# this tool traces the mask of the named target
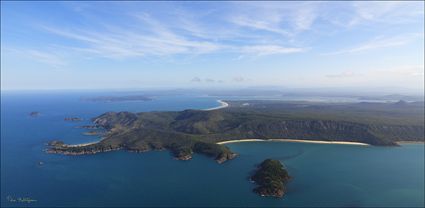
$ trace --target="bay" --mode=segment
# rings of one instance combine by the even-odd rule
[[[68,143],[78,143],[96,141],[98,137],[81,135],[87,130],[74,127],[91,123],[89,119],[108,111],[129,111],[133,112],[193,109],[203,109],[217,106],[216,97],[209,97],[193,95],[159,96],[150,101],[132,102],[112,102],[108,103],[83,101],[80,97],[101,95],[105,93],[93,92],[88,93],[76,92],[27,92],[23,93],[2,93],[1,112],[1,206],[8,206],[339,206],[424,206],[424,144],[407,144],[400,147],[371,147],[348,145],[297,143],[281,142],[256,142],[227,144],[231,149],[239,154],[237,158],[220,165],[213,160],[201,155],[195,155],[191,161],[175,161],[168,151],[156,151],[144,153],[131,153],[122,151],[80,156],[68,156],[47,154],[43,152],[46,142],[53,139],[61,139]],[[251,191],[255,186],[248,179],[257,164],[266,158],[279,159],[287,167],[292,178],[288,185],[288,194],[281,199],[260,197]],[[83,117],[84,122],[65,122],[64,117]],[[29,203],[9,200],[19,198],[27,198],[37,200]],[[33,111],[40,111],[40,116],[34,118],[28,115]]]

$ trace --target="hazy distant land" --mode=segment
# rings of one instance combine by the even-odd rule
[[[152,100],[152,98],[142,95],[128,95],[126,96],[104,96],[92,97],[82,98],[80,99],[84,101],[99,102],[113,102],[132,101],[148,101]]]

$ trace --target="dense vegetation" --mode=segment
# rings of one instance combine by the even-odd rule
[[[267,196],[282,197],[286,191],[284,186],[290,178],[287,171],[283,166],[278,160],[266,159],[259,165],[258,169],[255,173],[251,178],[258,186],[253,191],[257,193],[262,196]]]
[[[197,110],[186,110],[178,112],[145,112],[141,113],[119,112],[109,112],[92,119],[97,126],[105,128],[108,132],[99,143],[82,146],[57,145],[52,147],[50,152],[72,154],[86,154],[121,149],[140,152],[155,149],[169,149],[178,159],[190,159],[193,153],[202,153],[214,158],[219,162],[223,162],[236,156],[226,147],[215,143],[222,141],[252,138],[267,139],[295,139],[362,142],[373,145],[395,146],[397,141],[424,141],[424,102],[408,103],[404,102],[390,103],[351,103],[339,104],[300,102],[266,101],[232,101],[229,108],[209,111]]]

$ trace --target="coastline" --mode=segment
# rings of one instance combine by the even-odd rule
[[[407,144],[425,144],[425,141],[397,141],[399,142],[395,142],[400,145]]]
[[[215,143],[220,145],[224,144],[233,143],[248,142],[255,142],[257,141],[264,142],[268,140],[258,139],[242,139],[238,140],[229,140]]]
[[[231,140],[219,142],[215,143],[221,145],[230,143],[249,142],[259,142],[257,141],[264,142],[289,142],[308,143],[327,144],[334,144],[351,145],[370,146],[369,144],[358,142],[335,141],[312,140],[289,139],[266,139],[268,140],[260,139],[243,139],[239,140]]]
[[[93,142],[86,143],[76,144],[71,144],[65,146],[67,147],[82,147],[87,146],[98,143],[100,141],[97,141]]]
[[[204,111],[208,111],[220,109],[228,107],[229,105],[228,103],[223,101],[224,100],[217,100],[218,103],[220,103],[220,106],[215,107],[206,109],[204,109]]]

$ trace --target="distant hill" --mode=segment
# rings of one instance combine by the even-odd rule
[[[424,96],[413,96],[397,94],[388,94],[390,95],[378,96],[360,96],[359,99],[362,100],[394,100],[392,101],[398,100],[415,101],[424,101]]]

